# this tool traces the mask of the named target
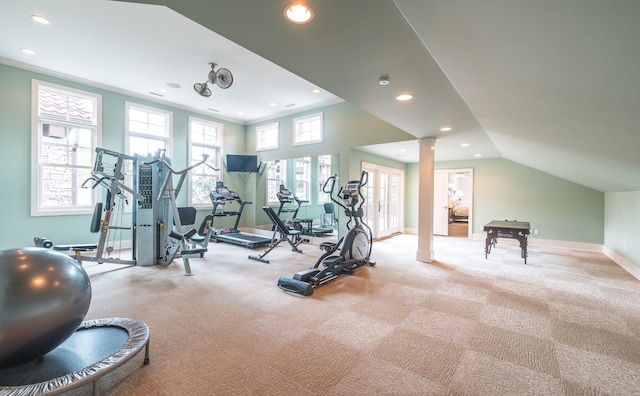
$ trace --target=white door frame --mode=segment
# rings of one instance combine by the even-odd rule
[[[474,181],[473,168],[457,168],[452,169],[445,169],[435,170],[436,174],[439,172],[446,172],[447,175],[457,173],[469,173],[469,187],[468,196],[465,196],[464,200],[468,205],[469,209],[468,222],[468,233],[467,238],[472,240],[473,234],[473,205]],[[437,186],[434,181],[434,198],[442,194],[448,198],[448,184]],[[434,212],[434,232],[435,234],[436,216],[436,212]],[[446,189],[446,191],[435,192],[436,188]],[[437,204],[434,199],[434,211]],[[448,207],[447,209],[447,217],[448,215]]]
[[[448,170],[435,170],[434,175],[434,190],[433,213],[433,235],[448,236],[449,216],[449,210],[448,206],[449,202],[448,186],[449,172]]]

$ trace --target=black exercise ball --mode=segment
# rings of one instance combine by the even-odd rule
[[[79,263],[67,255],[51,250],[39,248],[0,250],[0,368],[12,367],[42,357],[65,341],[80,325],[88,311],[91,299],[91,285],[88,275]]]

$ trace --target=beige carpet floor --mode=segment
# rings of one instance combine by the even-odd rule
[[[94,295],[87,318],[126,317],[143,320],[151,330],[150,365],[142,365],[142,355],[100,380],[101,395],[627,395],[640,394],[640,282],[602,254],[583,251],[530,247],[528,265],[524,264],[517,246],[499,242],[485,260],[482,242],[458,238],[435,238],[436,263],[416,262],[417,236],[402,235],[374,243],[373,257],[379,265],[361,268],[354,276],[345,275],[315,291],[310,298],[289,294],[276,288],[277,278],[309,267],[321,253],[316,244],[301,244],[302,254],[293,253],[284,243],[268,255],[270,265],[247,259],[252,250],[228,244],[211,244],[206,258],[189,260],[195,276],[186,277],[180,259],[167,267],[120,267],[106,264],[89,267]],[[83,395],[92,393],[90,384],[68,394]]]

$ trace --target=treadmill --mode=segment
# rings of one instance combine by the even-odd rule
[[[303,234],[311,236],[320,236],[333,233],[333,228],[315,227],[313,225],[313,219],[298,219],[297,215],[300,208],[303,203],[308,203],[308,200],[302,200],[295,196],[281,183],[277,196],[280,202],[280,206],[277,214],[280,219],[282,213],[292,212],[293,213],[291,221],[294,225],[297,223],[301,225],[299,229]],[[295,207],[292,206],[295,202]]]
[[[235,216],[236,220],[233,228],[220,229],[215,232],[212,238],[216,243],[223,242],[229,243],[249,248],[253,248],[266,246],[271,243],[271,238],[259,235],[241,232],[237,229],[245,205],[253,202],[242,200],[236,192],[230,190],[224,186],[223,182],[218,181],[214,190],[209,193],[213,204],[213,208],[211,213],[214,217],[212,227],[216,217],[231,217]],[[237,211],[222,211],[220,207],[232,202],[236,202],[240,205]]]

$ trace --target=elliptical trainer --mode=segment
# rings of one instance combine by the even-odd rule
[[[376,262],[370,259],[372,248],[372,233],[370,228],[363,220],[363,206],[365,199],[361,190],[368,182],[368,173],[363,170],[359,180],[351,180],[338,191],[337,197],[341,198],[342,202],[334,197],[334,191],[337,175],[330,176],[323,186],[323,192],[329,194],[331,200],[344,209],[344,213],[348,218],[347,227],[349,231],[337,243],[323,242],[320,246],[325,252],[312,268],[295,273],[292,278],[281,276],[278,281],[278,287],[288,292],[297,293],[307,296],[313,294],[313,289],[335,279],[343,273],[353,274],[358,267],[365,265],[375,266]],[[354,226],[350,226],[352,221],[356,222]],[[339,250],[340,254],[334,254]]]

